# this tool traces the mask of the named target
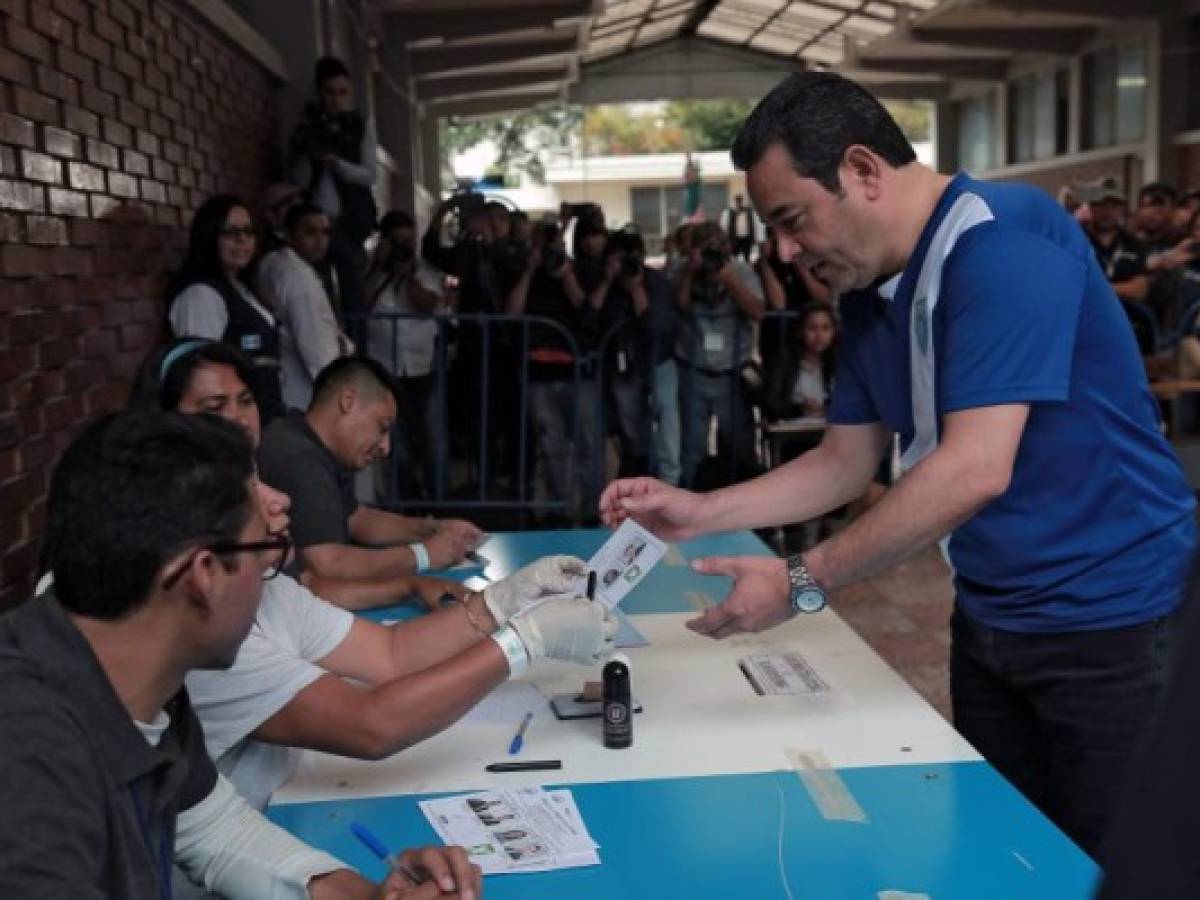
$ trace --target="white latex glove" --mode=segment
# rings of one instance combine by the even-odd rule
[[[578,558],[564,555],[557,555],[542,558],[531,563],[504,579],[489,585],[483,590],[484,601],[499,627],[503,625],[524,609],[541,601],[548,595],[575,594],[577,579],[586,575],[586,564]]]
[[[539,605],[516,616],[509,623],[524,643],[531,665],[543,659],[553,659],[588,666],[606,661],[613,652],[617,623],[603,605],[582,597],[561,595],[548,598]]]

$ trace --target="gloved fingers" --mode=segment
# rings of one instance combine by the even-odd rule
[[[567,555],[558,555],[544,558],[533,564],[533,576],[535,584],[544,592],[553,593],[571,592],[575,590],[578,578],[586,575],[587,570],[586,563],[579,558]]]

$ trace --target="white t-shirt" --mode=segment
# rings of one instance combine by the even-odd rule
[[[228,324],[228,315],[224,300],[216,290],[207,284],[195,283],[183,290],[171,303],[168,316],[174,334],[178,337],[197,337],[220,341]],[[271,325],[275,324],[274,317],[242,283],[234,281],[234,287],[258,314]]]
[[[287,407],[305,411],[311,400],[314,379],[318,373],[341,354],[338,323],[324,286],[313,267],[288,246],[264,256],[258,268],[258,285],[265,298],[269,300],[279,320],[280,361],[283,399]]]
[[[798,405],[803,405],[806,401],[824,405],[827,398],[820,364],[815,368],[810,368],[806,363],[802,361],[793,390],[792,402]]]
[[[264,809],[272,794],[292,775],[298,751],[249,739],[250,734],[310,684],[327,672],[314,663],[329,654],[344,640],[353,623],[353,614],[321,599],[291,577],[282,574],[265,582],[256,620],[232,667],[224,671],[192,671],[185,680],[193,707],[203,726],[207,748],[219,771],[228,777],[252,808]]]
[[[372,316],[368,321],[368,353],[397,376],[423,376],[431,373],[438,329],[437,323],[430,319],[380,317]],[[372,312],[420,313],[410,301],[407,281],[399,285],[392,279],[379,293]],[[415,277],[426,290],[441,295],[440,279],[436,270],[422,261],[418,261]]]

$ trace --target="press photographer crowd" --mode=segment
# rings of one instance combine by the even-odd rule
[[[652,474],[671,484],[708,488],[744,479],[812,445],[802,432],[779,453],[766,454],[765,428],[772,422],[821,419],[836,375],[837,303],[818,273],[778,255],[774,241],[739,195],[711,221],[691,217],[661,239],[661,252],[648,259],[645,239],[629,224],[610,222],[596,203],[563,203],[557,213],[534,216],[473,190],[457,190],[435,208],[422,235],[410,210],[392,209],[379,216],[370,190],[375,180],[375,141],[369,124],[356,110],[348,71],[338,59],[325,58],[316,67],[316,94],[290,138],[290,181],[269,185],[256,203],[226,195],[211,197],[194,216],[188,257],[168,295],[173,335],[225,341],[250,358],[255,395],[265,420],[309,407],[316,376],[339,356],[368,356],[386,369],[399,402],[386,462],[376,477],[380,502],[409,509],[463,497],[529,513],[526,524],[594,523],[600,488],[610,477]],[[1194,337],[1200,270],[1193,248],[1198,193],[1180,197],[1170,184],[1147,184],[1129,216],[1119,184],[1065,187],[1060,197],[1086,229],[1135,329],[1151,377],[1200,372],[1200,340]],[[878,481],[889,483],[886,461]]]

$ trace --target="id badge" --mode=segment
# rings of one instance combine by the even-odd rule
[[[240,343],[241,350],[248,352],[259,351],[262,347],[262,339],[261,335],[255,334],[245,334],[241,336]]]
[[[720,333],[710,332],[704,333],[703,347],[705,352],[721,352],[724,348],[724,335]]]

